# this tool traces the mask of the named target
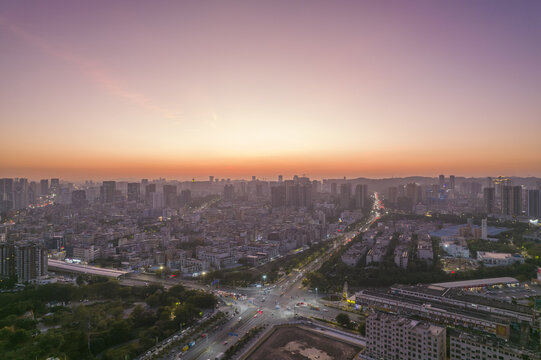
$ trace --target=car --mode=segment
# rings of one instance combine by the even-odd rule
[[[223,345],[227,345],[228,343],[227,339],[226,341],[223,342]]]
[[[252,317],[254,318],[257,318],[258,314],[256,314]]]

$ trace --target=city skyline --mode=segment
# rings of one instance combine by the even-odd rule
[[[230,178],[303,174],[313,177],[391,177],[453,173],[459,176],[507,175],[512,176],[541,176],[541,144],[536,127],[539,122],[538,98],[541,91],[541,49],[538,45],[540,2],[528,1],[518,5],[500,1],[471,3],[464,1],[442,4],[420,1],[408,5],[398,2],[276,2],[255,4],[251,2],[185,4],[170,2],[155,4],[136,2],[101,5],[58,1],[43,3],[3,3],[0,17],[2,55],[0,103],[3,138],[0,147],[0,177],[58,177],[76,180],[88,178],[205,177],[211,173]]]

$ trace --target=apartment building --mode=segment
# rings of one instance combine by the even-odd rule
[[[434,325],[424,322],[386,313],[374,312],[367,317],[366,326],[367,347],[364,355],[375,359],[402,360],[446,360],[446,328]]]

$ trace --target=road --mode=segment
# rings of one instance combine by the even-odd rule
[[[230,313],[234,313],[235,309],[239,312],[220,328],[214,332],[208,334],[205,340],[196,341],[196,345],[190,349],[182,356],[182,360],[209,359],[215,359],[216,355],[225,351],[249,330],[255,326],[272,325],[289,321],[294,319],[295,315],[307,316],[315,316],[328,319],[332,319],[342,311],[332,308],[325,307],[317,293],[308,291],[302,287],[302,280],[307,273],[318,269],[331,255],[336,249],[343,246],[359,233],[367,230],[380,217],[381,203],[376,192],[374,206],[367,221],[356,229],[344,234],[327,253],[297,271],[281,278],[277,283],[270,287],[264,288],[239,289],[233,291],[247,295],[248,300],[232,302]],[[320,311],[311,309],[307,304],[311,304],[320,307]],[[180,351],[179,349],[167,359],[174,359]],[[305,305],[295,306],[300,303]]]

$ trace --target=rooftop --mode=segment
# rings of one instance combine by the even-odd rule
[[[510,277],[500,277],[498,278],[491,278],[470,280],[450,282],[435,283],[431,285],[434,286],[448,288],[459,288],[476,287],[480,287],[501,284],[505,284],[520,283],[517,279]]]

